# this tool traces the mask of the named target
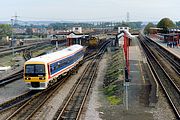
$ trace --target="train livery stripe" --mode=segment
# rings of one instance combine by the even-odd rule
[[[53,76],[58,76],[56,75],[61,74],[68,69],[70,69],[74,67],[76,63],[77,64],[80,60],[81,58],[82,60],[82,57],[79,59],[71,65],[68,66],[62,70],[61,70],[57,73],[56,74],[51,76],[49,71],[49,79],[55,77]],[[50,69],[50,68],[49,67],[49,69]]]
[[[77,51],[72,53],[73,54],[67,55],[65,56],[57,59],[46,64],[50,64],[55,62],[66,58],[72,56],[80,51],[84,50],[82,49],[84,48],[81,49]]]
[[[50,62],[48,64],[47,62],[48,72],[48,78],[50,79],[52,75],[54,76],[53,74],[55,74],[58,72],[59,75],[59,72],[58,71],[54,73],[52,74],[51,75],[51,69],[50,71],[51,64],[54,64],[55,62],[54,63]],[[64,70],[63,69],[67,70],[64,68],[68,68],[67,67],[72,65],[78,61],[78,60],[82,58],[82,55],[81,57],[67,66],[59,70],[60,71]],[[82,51],[82,49],[80,50],[76,51],[78,52],[72,53],[75,54],[71,56],[69,55],[70,56],[63,59],[65,59],[71,57],[72,57],[77,53],[81,51]],[[62,58],[60,61],[63,60]],[[56,62],[58,62],[57,59]]]

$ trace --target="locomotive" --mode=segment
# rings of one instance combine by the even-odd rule
[[[97,37],[91,37],[89,40],[89,44],[87,45],[91,48],[94,48],[98,46],[99,40],[99,38]]]
[[[24,80],[27,85],[29,89],[34,90],[42,90],[47,88],[50,83],[52,83],[57,80],[57,78],[62,76],[66,74],[80,63],[83,59],[84,54],[83,47],[84,46],[78,45],[76,44],[59,51],[52,53],[36,57],[29,60],[25,62],[24,67]]]

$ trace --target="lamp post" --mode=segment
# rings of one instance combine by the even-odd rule
[[[11,43],[13,58],[14,56],[14,36],[13,31],[14,21],[15,20],[11,19],[11,24],[12,30],[11,39]]]

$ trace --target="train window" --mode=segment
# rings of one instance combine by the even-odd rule
[[[44,65],[42,65],[38,64],[40,65],[35,65],[35,73],[39,74],[40,72],[40,74],[45,73],[45,69]]]
[[[42,64],[28,64],[30,65],[26,65],[25,68],[25,75],[34,75],[32,76],[41,75],[45,75],[45,66]]]
[[[53,69],[51,66],[50,69],[51,73]]]
[[[25,69],[25,73],[31,73],[29,74],[34,73],[34,65],[26,65]]]
[[[60,62],[58,62],[58,68],[60,68]]]
[[[53,74],[60,70],[61,69],[62,69],[68,66],[68,65],[73,63],[81,57],[82,57],[83,53],[83,51],[80,51],[71,56],[62,60],[58,61],[55,63],[51,64],[50,68],[51,74]]]
[[[62,68],[65,64],[63,63],[65,63],[63,59],[63,61],[61,63]]]

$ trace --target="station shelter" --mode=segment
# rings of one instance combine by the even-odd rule
[[[163,28],[152,27],[148,28],[150,29],[149,33],[152,34],[157,34],[163,30]]]
[[[67,45],[68,46],[73,45],[74,44],[78,44],[83,45],[87,42],[86,41],[89,37],[89,35],[81,34],[77,34],[73,32],[72,32],[68,35],[67,36],[67,43],[66,41]]]
[[[173,33],[169,34],[162,34],[164,37],[164,41],[169,42],[177,42],[175,43],[180,44],[180,34],[178,33]]]

